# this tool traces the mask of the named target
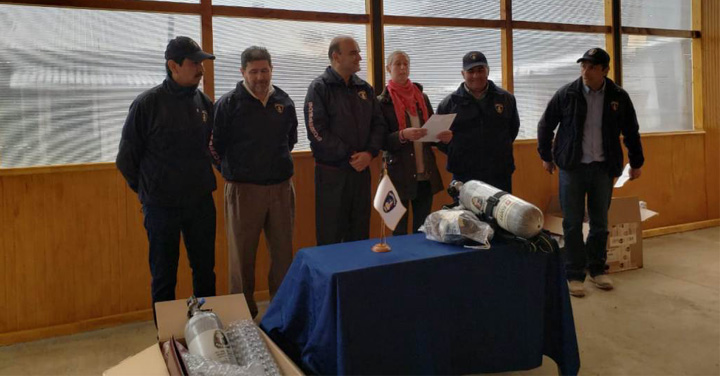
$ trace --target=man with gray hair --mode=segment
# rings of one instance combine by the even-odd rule
[[[215,119],[213,131],[213,145],[216,151],[222,175],[226,181],[224,190],[226,227],[228,244],[229,293],[244,293],[253,318],[259,313],[254,299],[255,263],[260,232],[264,230],[271,261],[268,279],[271,298],[275,294],[292,261],[292,242],[295,205],[295,194],[291,178],[294,172],[291,151],[297,141],[297,117],[294,103],[286,93],[271,83],[273,67],[270,54],[265,48],[253,46],[243,51],[241,58],[241,72],[244,80],[239,82],[235,89],[222,96],[215,104]]]
[[[386,124],[373,88],[354,73],[360,71],[360,48],[355,40],[348,36],[338,36],[331,41],[328,52],[331,65],[309,85],[304,110],[307,133],[316,163],[315,174],[316,238],[319,245],[367,239],[369,234],[371,187],[370,163],[383,146]]]

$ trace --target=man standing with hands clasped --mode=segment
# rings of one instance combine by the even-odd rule
[[[331,41],[328,52],[331,64],[326,71],[312,82],[308,89],[304,110],[307,133],[315,161],[316,236],[317,244],[321,245],[368,239],[371,205],[371,178],[369,164],[383,146],[386,129],[386,124],[373,88],[354,73],[360,71],[360,50],[356,41],[348,36],[338,36]]]
[[[581,77],[558,90],[549,103],[538,125],[538,151],[542,160],[543,168],[552,174],[557,165],[559,169],[559,193],[563,216],[563,228],[567,253],[567,276],[571,295],[581,297],[585,295],[584,283],[587,267],[592,282],[599,288],[605,290],[613,290],[613,282],[606,274],[608,223],[608,212],[611,201],[614,178],[621,175],[623,168],[623,152],[618,138],[622,133],[630,162],[630,179],[639,178],[644,160],[636,114],[628,93],[608,78],[610,57],[602,48],[591,48],[577,62],[581,64]],[[583,242],[582,225],[585,212],[586,197],[590,228],[587,242]]]

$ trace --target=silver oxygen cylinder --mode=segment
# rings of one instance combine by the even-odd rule
[[[223,325],[216,313],[200,309],[205,302],[204,298],[197,299],[194,295],[187,300],[188,312],[188,321],[185,328],[185,339],[188,346],[188,351],[192,354],[223,363],[234,364],[238,364],[229,341],[223,330]]]
[[[534,237],[541,231],[544,220],[542,211],[532,204],[483,182],[476,180],[470,180],[465,183],[455,182],[451,183],[455,189],[459,191],[459,201],[463,206],[477,215],[493,216],[499,227],[515,235],[526,239]],[[495,205],[488,205],[491,200],[497,200]],[[492,213],[486,212],[490,206]],[[501,195],[498,193],[506,193]]]

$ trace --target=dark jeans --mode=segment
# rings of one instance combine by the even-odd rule
[[[584,281],[586,267],[592,277],[604,273],[606,269],[608,226],[608,212],[611,201],[613,185],[613,178],[609,175],[607,165],[601,162],[593,162],[572,170],[559,170],[559,183],[560,199],[563,215],[563,228],[567,260],[566,267],[568,280],[577,280]],[[583,242],[582,226],[585,213],[585,203],[587,195],[587,210],[590,221],[590,228],[587,242]]]
[[[508,193],[512,193],[512,172],[507,174],[482,175],[476,176],[470,176],[455,174],[453,174],[453,180],[460,181],[464,183],[470,180],[478,180],[495,187],[499,189]]]
[[[418,181],[417,191],[415,199],[409,200],[401,200],[402,203],[408,210],[402,217],[398,223],[396,228],[393,232],[393,235],[404,235],[408,233],[408,218],[410,207],[412,208],[413,214],[413,218],[412,233],[419,233],[418,229],[424,222],[426,218],[430,213],[432,206],[433,196],[430,181]]]
[[[368,239],[369,233],[371,202],[371,177],[369,167],[361,172],[324,166],[316,165],[315,175],[316,239],[318,245],[322,245]]]
[[[151,205],[143,205],[144,222],[149,242],[149,261],[152,278],[151,289],[152,293],[153,307],[155,302],[174,300],[179,258],[180,235],[182,234],[186,249],[189,262],[192,269],[193,291],[196,296],[201,297],[214,296],[216,291],[214,267],[215,261],[215,245],[216,213],[212,195],[209,194],[193,204],[182,207],[162,207]]]

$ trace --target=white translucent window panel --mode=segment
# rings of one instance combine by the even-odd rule
[[[500,19],[500,0],[475,0],[471,1],[463,0],[447,0],[443,1],[431,0],[384,0],[384,14],[388,15],[430,17],[455,18]]]
[[[513,0],[512,5],[513,19],[517,20],[560,23],[589,25],[605,25],[605,20],[604,1],[598,0],[575,0],[571,1],[563,0]]]
[[[334,0],[330,1],[318,0],[213,0],[213,5],[239,6],[246,7],[267,8],[293,10],[326,12],[339,13],[364,14],[366,13],[364,0]]]
[[[288,21],[215,17],[213,21],[215,62],[215,95],[216,99],[234,88],[242,78],[240,71],[241,61],[240,57],[243,50],[254,45],[267,48],[271,55],[273,64],[273,83],[289,94],[295,103],[299,123],[298,132],[298,143],[293,150],[309,150],[309,142],[306,135],[303,111],[304,101],[309,84],[329,66],[328,49],[331,40],[337,35],[349,35],[356,39],[361,50],[361,70],[357,75],[364,80],[367,76],[367,62],[366,25]],[[266,32],[257,33],[258,29]]]
[[[692,15],[691,0],[622,0],[621,5],[621,21],[623,26],[691,30]]]
[[[658,132],[688,130],[693,129],[692,105],[692,72],[691,39],[632,35],[624,35],[622,39],[623,69],[623,85],[629,94],[636,109],[641,131],[648,132]]]
[[[595,47],[605,48],[605,38],[603,34],[568,33],[562,32],[519,30],[514,30],[513,40],[514,52],[513,58],[514,66],[513,71],[514,75],[515,91],[521,122],[521,127],[518,138],[527,139],[533,139],[537,137],[537,125],[549,101],[558,89],[580,77],[580,66],[576,61],[589,49]]]
[[[490,77],[497,85],[502,86],[500,31],[491,29],[388,26],[385,29],[385,58],[394,50],[404,50],[410,57],[411,63],[410,79],[423,85],[424,91],[428,96],[435,110],[441,100],[456,90],[463,81],[462,74],[462,58],[467,52],[475,50],[483,52],[487,57],[490,68]],[[387,72],[386,79],[390,79]]]
[[[0,5],[0,119],[0,168],[115,161],[122,128],[132,100],[140,93],[161,83],[166,75],[164,53],[168,40],[178,35],[186,35],[200,42],[200,21],[198,16],[149,13]]]

